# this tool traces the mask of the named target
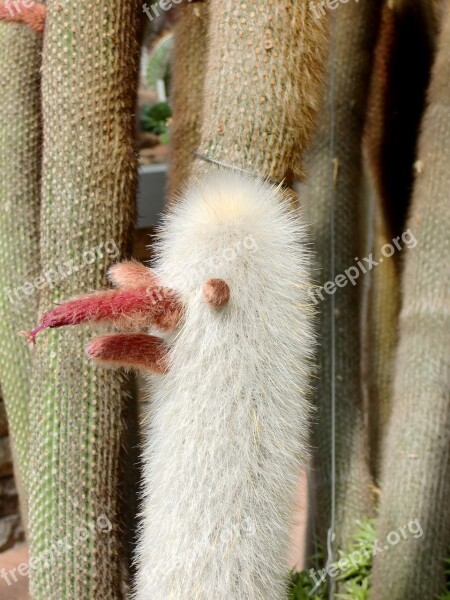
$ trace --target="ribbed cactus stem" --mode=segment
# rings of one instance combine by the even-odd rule
[[[90,0],[83,2],[50,0],[47,4],[48,11],[43,56],[43,94],[44,136],[41,229],[41,254],[43,275],[50,283],[41,289],[40,314],[64,298],[106,285],[106,269],[127,250],[134,218],[137,165],[134,150],[134,121],[139,53],[139,2],[123,0]],[[115,600],[122,597],[122,566],[123,537],[118,506],[119,459],[122,431],[121,416],[126,398],[126,383],[123,375],[92,366],[85,354],[85,347],[93,332],[87,327],[79,331],[71,328],[46,331],[37,343],[32,388],[30,470],[30,550],[35,566],[31,571],[31,591],[35,600]]]
[[[25,490],[28,471],[28,457],[29,435],[28,420],[31,368],[31,351],[17,334],[37,318],[39,291],[34,284],[39,273],[39,209],[40,187],[41,124],[40,115],[40,73],[42,36],[25,25],[1,22],[0,27],[0,78],[2,85],[0,96],[0,366],[0,380],[8,415],[10,433],[17,457],[16,476],[22,480]],[[24,496],[22,506],[26,505]]]
[[[448,500],[450,493],[450,404],[449,400],[450,374],[449,358],[450,334],[448,256],[445,247],[450,227],[449,197],[450,177],[448,166],[450,161],[450,12],[448,6],[440,37],[428,95],[428,104],[422,123],[416,166],[416,177],[408,225],[417,240],[417,246],[409,249],[405,257],[401,296],[402,304],[399,327],[399,344],[397,349],[393,393],[393,410],[388,433],[382,471],[382,494],[377,537],[382,541],[391,532],[417,518],[423,531],[423,538],[403,540],[375,558],[373,580],[373,600],[402,600],[406,598],[434,598],[445,589],[445,563],[450,545],[450,531],[448,519]]]
[[[334,15],[328,81],[319,127],[306,164],[309,178],[302,195],[307,219],[312,224],[312,232],[322,286],[355,265],[355,257],[362,257],[359,241],[362,207],[362,170],[361,147],[368,92],[367,81],[370,75],[380,7],[377,3],[349,4],[340,6]],[[316,381],[316,402],[318,411],[314,433],[316,483],[315,497],[317,521],[316,528],[325,547],[328,529],[335,520],[335,548],[344,546],[357,526],[357,520],[371,514],[373,509],[372,484],[368,461],[368,438],[364,423],[361,384],[360,310],[359,305],[362,281],[348,282],[345,286],[334,285],[334,290],[328,295],[324,289],[314,295],[319,315],[319,375]],[[330,139],[334,139],[334,148],[330,151]],[[335,496],[334,515],[332,501],[334,487]],[[333,416],[335,432],[333,456]],[[352,100],[347,96],[352,89]]]

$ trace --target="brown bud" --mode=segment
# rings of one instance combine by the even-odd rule
[[[209,305],[215,308],[219,308],[225,305],[229,301],[230,295],[230,289],[228,285],[224,280],[220,279],[208,279],[204,285],[203,290],[203,294],[206,301]]]

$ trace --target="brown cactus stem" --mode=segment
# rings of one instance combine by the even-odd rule
[[[188,181],[192,173],[194,158],[193,152],[199,146],[204,92],[204,81],[207,57],[209,0],[202,2],[185,2],[177,8],[177,19],[174,32],[175,39],[173,65],[173,75],[172,82],[173,90],[171,101],[173,112],[173,118],[170,131],[171,143],[171,155],[168,188],[168,200],[172,201]]]
[[[96,361],[105,365],[116,367],[124,367],[149,372],[155,374],[161,374],[167,371],[168,367],[167,348],[162,340],[154,336],[143,334],[111,334],[96,338],[90,343],[87,349],[87,355]]]
[[[199,154],[206,158],[255,174],[261,175],[273,180],[290,182],[293,177],[303,178],[302,161],[303,152],[311,137],[319,105],[323,81],[323,68],[327,51],[327,18],[316,19],[307,0],[273,2],[259,1],[237,4],[231,0],[211,0],[209,31],[210,46],[205,77],[205,97]],[[212,162],[198,159],[194,168],[197,173],[218,169]]]
[[[117,263],[110,268],[108,274],[109,281],[115,286],[124,289],[130,289],[144,287],[160,287],[156,274],[150,269],[142,264],[135,261],[127,261],[123,262]]]
[[[75,298],[63,303],[52,310],[45,312],[40,325],[26,335],[33,344],[37,334],[44,329],[91,323],[110,322],[118,326],[130,326],[134,327],[154,325],[163,330],[173,330],[178,323],[182,313],[182,307],[173,292],[165,288],[135,288],[126,290],[109,290]]]

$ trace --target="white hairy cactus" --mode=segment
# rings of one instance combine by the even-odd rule
[[[150,376],[150,403],[143,460],[144,476],[143,520],[137,558],[138,574],[134,596],[136,600],[282,600],[286,595],[290,527],[299,473],[308,453],[309,403],[307,399],[313,347],[312,313],[307,296],[309,253],[305,245],[305,228],[282,189],[249,177],[220,171],[189,187],[172,208],[164,223],[155,269],[163,286],[176,291],[185,309],[180,324],[168,340],[170,368],[162,375]],[[210,277],[225,280],[231,293],[228,303],[216,309],[205,301],[204,284]]]

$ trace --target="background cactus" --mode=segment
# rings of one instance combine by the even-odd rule
[[[373,188],[373,245],[371,249],[374,260],[379,264],[371,274],[368,314],[368,322],[365,333],[365,350],[364,357],[366,361],[365,371],[368,379],[368,424],[371,468],[375,481],[379,482],[381,458],[391,412],[395,349],[397,341],[397,323],[399,307],[399,263],[393,255],[390,260],[385,260],[381,253],[381,248],[392,240],[382,201],[375,188]]]
[[[331,25],[332,40],[327,88],[317,133],[308,155],[306,166],[309,178],[302,195],[307,220],[311,223],[314,246],[318,259],[320,285],[345,272],[364,251],[359,233],[364,225],[363,179],[361,149],[368,94],[367,80],[370,76],[373,53],[378,27],[380,8],[378,3],[352,4],[339,6]],[[336,410],[335,466],[336,548],[345,546],[356,526],[356,521],[371,515],[373,508],[372,479],[369,470],[368,438],[364,422],[361,381],[360,310],[361,281],[354,286],[349,282],[345,287],[338,287],[333,296],[322,292],[324,299],[317,307],[320,313],[319,328],[319,373],[315,397],[318,410],[313,439],[316,448],[315,479],[316,530],[324,546],[331,520],[333,472],[331,449],[332,445],[332,421],[331,392],[335,384]],[[333,349],[332,320],[335,320],[335,345]],[[331,155],[330,138],[336,141]],[[334,375],[332,371],[333,351],[335,355]],[[331,264],[334,254],[334,272]],[[347,97],[350,89],[352,100]],[[331,302],[334,297],[334,313]]]
[[[448,358],[450,331],[448,300],[450,296],[446,245],[450,223],[448,191],[450,186],[449,168],[450,150],[448,142],[450,122],[450,13],[448,4],[428,93],[428,104],[422,123],[417,159],[414,191],[408,225],[417,239],[417,246],[406,253],[402,287],[402,305],[399,328],[399,344],[396,356],[392,413],[384,455],[382,474],[382,491],[377,537],[384,539],[390,531],[414,518],[419,520],[424,532],[423,538],[402,543],[377,556],[374,565],[373,600],[401,600],[412,597],[433,598],[445,590],[445,562],[450,544],[450,529],[448,525],[448,498],[450,494],[450,368]]]
[[[137,165],[134,149],[134,120],[139,57],[139,2],[124,0],[90,0],[84,3],[50,0],[47,4],[48,11],[43,56],[43,97],[44,135],[41,228],[41,259],[43,272],[52,282],[41,290],[40,313],[74,294],[104,285],[107,267],[127,251],[134,219]],[[31,572],[31,591],[36,600],[80,598],[120,599],[125,579],[122,562],[123,539],[119,510],[120,453],[122,433],[121,415],[126,399],[127,386],[123,375],[91,367],[84,350],[92,330],[53,330],[37,345],[32,385],[30,464],[30,552],[36,566]]]
[[[365,149],[373,199],[374,240],[373,253],[377,263],[382,245],[402,233],[406,227],[406,211],[410,200],[413,181],[413,164],[415,159],[420,120],[423,112],[433,53],[435,49],[437,32],[440,21],[438,3],[403,0],[384,4],[374,63],[365,135]],[[391,411],[395,348],[397,341],[402,255],[395,253],[389,261],[383,261],[372,274],[366,348],[369,407],[369,429],[372,467],[378,483],[380,472],[380,464]]]
[[[390,66],[395,40],[395,26],[392,6],[385,4],[382,10],[380,26],[375,52],[364,139],[364,148],[368,174],[368,210],[371,215],[368,231],[372,246],[370,249],[378,266],[370,275],[370,284],[368,302],[368,324],[364,331],[363,364],[363,371],[367,379],[369,436],[370,446],[370,462],[375,481],[379,481],[380,458],[391,411],[391,391],[394,355],[397,338],[397,323],[399,303],[399,266],[396,254],[387,261],[379,262],[382,246],[392,240],[394,230],[392,221],[389,217],[391,210],[390,205],[394,195],[388,176],[390,165],[385,165],[384,152],[386,140],[391,133],[386,121],[392,117],[389,104],[390,81]],[[406,185],[403,191],[402,204],[408,191]]]
[[[33,284],[39,273],[39,213],[41,134],[40,72],[42,35],[33,31],[25,24],[0,23],[0,79],[3,83],[0,98],[0,334],[0,380],[8,415],[10,436],[17,456],[16,479],[23,491],[21,495],[23,517],[26,517],[26,502],[25,485],[29,470],[28,456],[29,440],[28,418],[31,370],[31,352],[17,333],[29,327],[29,323],[36,320],[39,291]],[[25,486],[19,484],[22,479]]]
[[[210,45],[205,80],[205,101],[199,151],[204,155],[235,167],[279,181],[286,179],[288,184],[294,176],[302,177],[301,155],[311,136],[319,103],[324,61],[327,49],[326,38],[326,19],[315,19],[307,1],[296,2],[284,0],[275,4],[259,0],[237,6],[230,0],[211,0],[210,5],[210,22],[209,31]],[[200,172],[212,170],[211,163],[198,162],[196,169]]]
[[[171,103],[174,115],[170,131],[171,143],[171,156],[168,189],[168,197],[170,201],[186,181],[191,173],[194,157],[193,153],[199,145],[204,92],[203,88],[207,55],[207,41],[209,1],[194,3],[189,3],[181,5],[178,10],[178,15],[174,33],[175,39],[173,57],[173,71]]]

